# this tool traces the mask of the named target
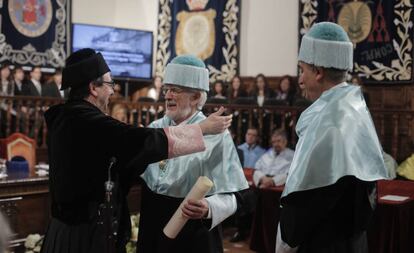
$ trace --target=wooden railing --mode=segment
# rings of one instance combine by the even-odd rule
[[[244,142],[244,135],[248,128],[253,126],[258,128],[261,135],[261,144],[266,147],[270,145],[270,137],[272,129],[277,128],[282,128],[286,130],[289,138],[290,143],[293,147],[297,141],[297,137],[294,129],[300,114],[305,108],[301,107],[277,106],[266,106],[262,107],[247,105],[225,104],[227,114],[234,114],[232,128],[236,144]],[[64,102],[60,99],[29,97],[10,97],[0,96],[0,134],[1,138],[9,135],[14,132],[20,132],[36,140],[38,147],[42,148],[46,148],[46,143],[47,129],[43,117],[43,113],[52,105]],[[408,157],[414,151],[413,146],[414,134],[413,130],[414,124],[413,120],[414,116],[414,111],[404,110],[397,110],[377,109],[370,109],[375,126],[380,140],[385,151],[389,153],[399,161],[401,161]],[[164,103],[139,102],[139,103],[120,100],[111,102],[111,115],[129,124],[140,126],[146,126],[151,122],[163,116]],[[203,111],[208,114],[217,109],[221,105],[215,104],[205,104]]]

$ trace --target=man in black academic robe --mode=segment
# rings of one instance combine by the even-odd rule
[[[140,163],[144,169],[146,164],[160,160],[203,150],[202,132],[214,134],[222,131],[232,123],[230,117],[220,117],[216,115],[202,123],[185,128],[181,127],[160,129],[137,128],[118,121],[103,113],[107,110],[109,98],[113,93],[113,84],[108,67],[101,54],[91,49],[82,49],[71,55],[66,61],[66,67],[63,71],[63,89],[71,87],[68,103],[53,106],[44,114],[48,128],[48,153],[50,168],[51,221],[43,243],[41,252],[45,253],[49,252],[58,253],[62,252],[73,253],[124,252],[130,223],[126,199],[132,176],[143,171],[133,169],[128,165]],[[116,249],[108,247],[108,237],[106,231],[106,225],[101,221],[107,218],[100,213],[100,206],[104,201],[105,191],[104,182],[108,180],[108,168],[113,156],[117,161],[112,171],[112,177],[116,183],[114,194],[114,214],[109,219],[118,221],[110,224],[115,235]],[[195,145],[191,148],[180,146],[178,139],[171,135],[171,131],[179,131],[179,136],[186,138],[194,138]]]

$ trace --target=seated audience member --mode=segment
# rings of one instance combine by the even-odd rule
[[[414,154],[409,157],[403,162],[399,165],[396,171],[398,176],[402,177],[406,179],[413,180],[414,182]]]
[[[44,85],[43,88],[42,96],[45,97],[64,98],[68,97],[67,96],[67,91],[60,90],[62,83],[62,74],[61,70],[56,70],[53,76],[53,77],[52,81]]]
[[[272,135],[271,140],[272,144],[272,148],[267,151],[255,164],[255,170],[253,176],[253,181],[256,186],[260,188],[268,188],[270,187],[284,185],[286,181],[290,165],[293,159],[294,151],[288,148],[287,147],[288,140],[287,139],[287,133],[283,130],[275,130]]]
[[[211,97],[214,98],[222,99],[226,99],[226,97],[224,85],[223,81],[217,80],[216,82],[215,80],[213,87]]]
[[[11,81],[11,73],[8,62],[5,62],[1,64],[0,71],[1,80],[0,87],[0,95],[5,96],[13,96],[14,94],[14,89],[13,85]]]
[[[292,104],[294,97],[295,91],[294,87],[292,83],[292,79],[290,76],[286,75],[281,79],[278,89],[276,91],[275,99],[281,101],[285,101],[287,105],[292,105]]]
[[[11,73],[8,62],[3,62],[1,65],[0,70],[0,74],[1,78],[0,83],[0,96],[13,96],[14,94],[13,87],[14,89],[14,87],[11,81]],[[6,132],[7,130],[7,113],[8,107],[5,101],[0,101],[0,137],[6,137],[8,133]]]
[[[149,89],[146,96],[151,98],[155,101],[158,102],[156,101],[162,100],[162,91],[161,89],[163,84],[162,79],[160,76],[155,76],[153,82],[153,83]]]
[[[122,88],[121,89],[121,85],[116,83],[114,86],[114,93],[111,97],[111,100],[117,100],[122,99],[124,98],[121,92]]]
[[[33,67],[30,73],[30,80],[28,80],[27,84],[29,91],[29,96],[42,96],[43,92],[44,92],[42,88],[41,79],[42,75],[41,68],[39,67]]]
[[[387,169],[389,174],[388,173],[389,178],[394,179],[396,178],[396,170],[398,166],[397,162],[395,160],[392,156],[387,153],[383,151],[383,153],[384,163]]]
[[[127,124],[128,123],[127,110],[127,106],[121,103],[116,103],[112,108],[111,113],[111,117],[120,121]]]
[[[243,84],[241,79],[240,76],[234,76],[231,81],[229,88],[228,96],[231,101],[233,101],[240,97],[247,97],[247,94],[243,87]]]
[[[27,84],[24,82],[25,74],[21,66],[15,66],[12,73],[12,80],[14,87],[14,95],[19,96],[24,95],[28,95],[30,91],[29,90]]]
[[[353,75],[351,78],[351,83],[357,86],[360,86],[366,103],[369,108],[369,104],[370,100],[369,95],[365,88],[361,79],[358,75]]]
[[[238,147],[236,145],[236,150],[241,164],[243,165],[244,163],[244,154],[242,150]],[[236,135],[233,129],[231,127],[228,129],[233,140],[234,144],[236,144]]]
[[[313,103],[308,99],[306,97],[306,90],[301,88],[297,90],[293,100],[293,106],[303,107],[307,107]]]
[[[255,84],[253,92],[251,95],[256,99],[258,107],[259,106],[263,106],[265,100],[269,99],[274,97],[274,93],[268,86],[267,80],[265,76],[262,74],[258,74],[255,79]]]
[[[243,151],[244,158],[244,162],[243,167],[246,168],[254,168],[254,166],[259,158],[266,152],[266,150],[259,146],[258,143],[259,137],[259,133],[257,128],[249,128],[246,133],[245,138],[245,143],[242,144],[237,147]]]
[[[294,151],[288,148],[287,147],[287,136],[285,130],[275,130],[272,135],[272,148],[267,151],[256,163],[253,178],[254,185],[260,188],[266,188],[283,185],[286,181],[289,168],[293,158]],[[237,242],[246,239],[252,222],[252,217],[256,207],[257,197],[255,190],[249,189],[242,192],[241,193],[244,204],[235,214],[237,231],[230,240],[232,242]]]

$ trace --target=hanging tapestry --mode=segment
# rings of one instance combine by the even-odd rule
[[[0,62],[8,60],[13,64],[36,66],[55,68],[63,67],[69,48],[70,20],[70,0],[0,0],[0,25],[1,29],[0,36]]]
[[[362,78],[365,83],[397,84],[408,83],[413,83],[413,6],[412,0],[371,0],[367,1],[349,0],[301,0],[299,8],[299,40],[304,35],[315,22],[329,21],[334,22],[342,26],[348,34],[354,45],[354,74],[358,74]]]
[[[210,72],[210,81],[219,80],[230,81],[232,77],[236,75],[238,71],[239,59],[239,36],[240,14],[240,0],[188,0],[184,1],[172,0],[160,0],[159,3],[157,50],[156,57],[156,75],[163,76],[164,69],[167,63],[177,55],[188,54],[193,54],[204,60]]]

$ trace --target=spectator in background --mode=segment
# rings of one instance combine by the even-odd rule
[[[127,124],[128,122],[127,113],[127,109],[126,105],[121,103],[118,103],[113,106],[111,111],[111,115],[113,118],[118,120],[122,122]]]
[[[262,74],[258,74],[255,79],[255,84],[254,89],[252,95],[256,100],[258,105],[262,107],[266,99],[268,99],[274,97],[274,93],[268,86],[267,80],[265,76]]]
[[[224,85],[223,81],[219,80],[216,80],[213,85],[213,87],[211,97],[214,98],[222,99],[226,99],[226,97]]]
[[[231,81],[231,83],[229,87],[228,98],[229,96],[230,101],[234,100],[240,97],[247,97],[247,93],[246,92],[244,89],[242,81],[240,77],[241,76],[234,76]]]
[[[152,85],[148,91],[146,96],[152,98],[157,102],[157,101],[162,100],[162,93],[161,89],[163,84],[163,81],[161,77],[159,76],[155,76]]]
[[[359,76],[355,74],[351,78],[351,83],[357,86],[360,86],[366,103],[369,108],[370,102],[369,95],[366,91],[365,86],[364,86],[362,81]]]
[[[122,89],[120,84],[116,83],[114,86],[114,93],[111,97],[111,100],[117,100],[122,99],[124,98],[121,92]]]
[[[292,105],[293,99],[294,99],[295,91],[294,87],[292,84],[292,79],[290,76],[286,75],[284,76],[283,76],[280,82],[278,89],[276,90],[275,99],[281,101],[285,101],[287,105]]]
[[[406,179],[414,181],[414,154],[413,154],[404,161],[397,167],[396,172],[400,178]]]
[[[259,188],[268,188],[283,185],[286,181],[289,168],[293,158],[294,151],[288,148],[287,147],[287,135],[285,131],[277,129],[272,133],[272,148],[267,151],[256,163],[254,167],[253,181],[255,186]],[[236,213],[235,219],[236,223],[237,231],[230,240],[232,242],[238,242],[246,239],[252,222],[252,217],[256,207],[257,199],[256,191],[253,189],[249,189],[240,193],[245,204]]]
[[[237,153],[241,164],[242,166],[244,163],[244,154],[242,150],[238,147],[236,146]],[[236,143],[236,135],[233,129],[231,127],[227,129],[229,130],[229,131],[235,145],[236,145],[237,141]]]
[[[272,148],[267,151],[257,162],[255,165],[255,170],[253,176],[253,181],[256,186],[260,188],[268,188],[270,187],[284,185],[286,181],[288,173],[289,168],[293,159],[294,151],[286,147],[288,143],[287,137],[287,133],[283,130],[277,129],[272,134],[271,140],[272,142]]]
[[[307,107],[312,104],[312,101],[308,100],[306,97],[306,90],[302,87],[299,84],[299,89],[296,90],[296,94],[295,94],[293,102],[293,106],[303,107]]]
[[[237,147],[243,151],[244,158],[244,162],[243,167],[246,168],[254,168],[254,166],[257,161],[266,151],[265,149],[264,149],[258,145],[259,136],[259,132],[257,128],[252,128],[252,127],[247,130],[245,137],[245,143],[242,144]]]
[[[384,162],[385,165],[387,169],[389,178],[394,179],[395,179],[397,175],[396,176],[396,171],[398,167],[398,165],[394,158],[389,154],[384,151],[382,151]]]
[[[0,95],[5,96],[13,96],[14,94],[14,87],[11,81],[11,73],[8,62],[4,62],[1,66],[0,68],[1,84]]]
[[[30,73],[30,79],[27,83],[29,91],[29,96],[42,96],[42,88],[41,79],[42,75],[41,68],[39,67],[33,67]]]
[[[25,74],[21,66],[15,66],[15,67],[12,73],[12,80],[14,87],[14,95],[17,96],[24,95],[28,95],[30,92],[26,83],[24,82]]]
[[[42,96],[47,97],[62,98],[67,98],[67,92],[69,91],[65,90],[66,91],[61,90],[62,80],[62,71],[58,69],[59,70],[56,70],[54,75],[52,81],[44,85],[42,93]]]
[[[13,90],[14,87],[11,81],[11,74],[8,62],[3,62],[0,68],[0,78],[1,76],[0,85],[0,96],[13,96],[14,93]],[[0,104],[0,137],[2,138],[6,137],[8,133],[7,134],[6,128],[7,130],[8,106],[5,100],[3,100]]]

